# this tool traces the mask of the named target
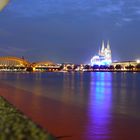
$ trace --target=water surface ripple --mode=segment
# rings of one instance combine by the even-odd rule
[[[22,89],[29,91],[34,95],[38,96],[55,101],[60,102],[64,106],[69,106],[72,114],[68,116],[72,119],[67,120],[67,114],[64,113],[59,113],[59,117],[61,122],[68,122],[72,125],[70,127],[64,128],[60,126],[60,129],[66,129],[71,132],[77,132],[78,138],[70,137],[66,139],[78,140],[76,139],[82,140],[132,140],[132,139],[136,140],[140,139],[140,88],[139,84],[140,78],[140,73],[120,73],[98,72],[92,73],[0,73],[0,81],[14,87]],[[53,116],[54,120],[58,118],[58,116]],[[61,108],[58,110],[61,112]],[[77,112],[74,115],[73,112]]]

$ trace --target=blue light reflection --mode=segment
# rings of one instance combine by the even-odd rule
[[[88,113],[89,121],[87,127],[86,135],[89,137],[88,140],[93,140],[94,137],[94,140],[104,140],[109,139],[109,134],[110,132],[109,125],[111,122],[110,116],[111,114],[111,107],[112,101],[111,97],[112,93],[112,74],[110,73],[105,72],[105,73],[98,72],[96,73],[91,73],[90,87],[89,102],[89,108]],[[87,134],[91,134],[91,130],[93,133],[94,134],[90,135]]]

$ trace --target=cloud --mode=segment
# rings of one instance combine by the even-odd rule
[[[140,0],[11,0],[10,3],[0,15],[0,24],[1,28],[0,33],[0,51],[2,54],[11,55],[23,54],[33,58],[42,58],[40,57],[48,58],[46,57],[53,59],[56,55],[56,60],[63,61],[63,57],[68,58],[67,53],[69,51],[69,59],[75,61],[75,54],[78,54],[77,61],[83,60],[87,57],[92,54],[91,50],[97,49],[96,42],[103,39],[118,40],[122,38],[126,38],[130,35],[131,36],[132,28],[135,32],[133,34],[138,37],[139,25],[137,21],[140,17]],[[117,46],[116,44],[116,49],[121,50],[122,46]],[[126,42],[133,41],[132,39],[126,39]],[[81,51],[82,55],[76,53],[79,51]],[[90,48],[87,51],[87,45]],[[114,46],[115,42],[116,41],[112,41]],[[122,36],[122,30],[124,31]],[[86,57],[84,53],[87,53]],[[76,48],[78,48],[76,52]],[[62,58],[61,60],[58,58]]]
[[[116,22],[115,25],[119,27],[122,27],[123,24],[120,22]]]
[[[111,16],[115,14],[115,16],[127,16],[133,13],[135,16],[140,14],[140,1],[138,0],[129,0],[125,1],[121,0],[113,1],[115,0],[52,0],[54,1],[48,0],[30,0],[18,1],[14,0],[16,1],[11,1],[9,5],[6,10],[7,12],[12,13],[13,13],[13,16],[30,17],[36,17],[43,16],[44,18],[48,18],[50,15],[55,17],[56,16],[61,15],[65,15],[73,17],[76,15],[78,15],[80,19],[81,17],[79,16],[85,15],[95,16],[94,15],[101,17],[107,16]]]
[[[66,0],[68,1],[62,0],[52,0],[54,1],[46,0],[26,0],[22,1],[11,1],[9,7],[8,5],[7,11],[15,13],[17,15],[26,16],[24,17],[41,16],[47,16],[47,14],[63,14],[77,12],[79,11],[90,12],[92,11],[99,14],[104,12],[109,13],[118,11],[118,12],[120,11],[122,6],[123,6],[123,2],[118,0],[116,3],[115,1],[115,3],[110,0],[93,0],[95,1],[89,0]]]
[[[106,2],[105,0],[103,4],[101,0],[100,4],[98,1],[97,6],[98,4],[96,12],[97,15],[112,14],[116,13],[119,14],[122,12],[122,8],[124,4],[122,1],[119,1],[115,2],[115,3],[110,0],[107,0]]]
[[[128,18],[123,18],[122,20],[126,22],[130,22],[134,19]]]
[[[20,48],[9,46],[2,46],[4,47],[0,47],[0,51],[2,54],[9,55],[15,55],[23,53],[27,51],[26,49]]]

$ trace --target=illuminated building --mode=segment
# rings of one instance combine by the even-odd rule
[[[91,59],[91,63],[92,67],[94,65],[110,65],[112,62],[111,51],[109,41],[107,42],[107,46],[106,48],[103,40],[101,49],[99,49],[98,55],[93,56]]]

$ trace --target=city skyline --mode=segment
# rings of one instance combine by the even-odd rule
[[[118,0],[116,3],[112,0],[103,0],[97,1],[85,0],[81,1],[77,0],[71,0],[66,1],[62,0],[56,0],[52,2],[48,1],[36,0],[29,0],[20,1],[12,0],[7,6],[0,14],[0,52],[1,56],[16,56],[20,57],[23,56],[27,59],[33,61],[39,60],[40,61],[47,60],[51,60],[55,62],[88,63],[90,59],[97,51],[100,45],[101,40],[110,40],[111,47],[112,51],[113,60],[132,60],[139,59],[140,55],[140,50],[139,46],[140,42],[139,38],[139,34],[140,26],[139,28],[140,18],[139,19],[140,11],[140,2],[137,0],[132,1],[128,0],[129,1]]]

